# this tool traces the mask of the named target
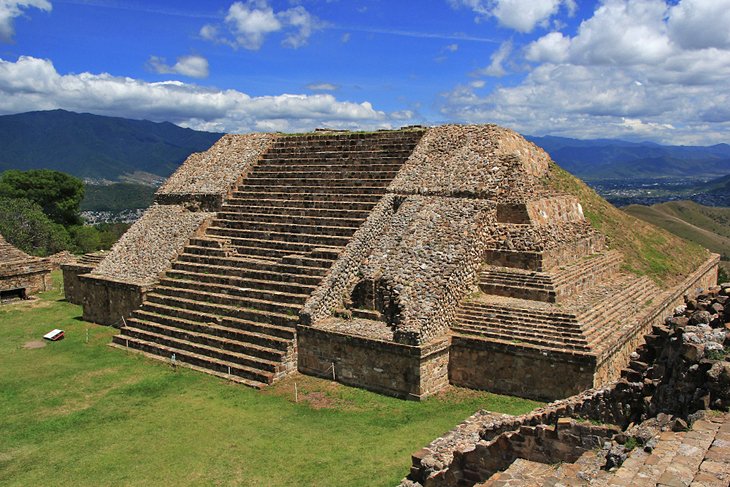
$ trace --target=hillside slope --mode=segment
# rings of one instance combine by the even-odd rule
[[[689,201],[675,201],[649,206],[633,205],[623,208],[624,211],[636,217],[665,229],[674,234],[703,246],[714,252],[721,254],[725,260],[730,257],[730,208],[708,207]]]
[[[625,257],[624,268],[637,274],[647,275],[664,286],[673,284],[697,268],[709,255],[707,250],[697,244],[683,239],[663,229],[648,223],[618,209],[603,199],[582,181],[552,162],[545,182],[552,188],[576,196],[582,204],[585,215],[594,227],[606,235],[609,247],[621,251]]]
[[[123,175],[141,171],[167,177],[190,153],[207,150],[222,134],[195,131],[183,128],[167,122],[160,123],[69,112],[62,110],[52,110],[0,116],[0,171],[8,169],[53,169],[84,178],[99,178],[115,180]]]

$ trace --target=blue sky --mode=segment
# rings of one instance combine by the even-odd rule
[[[56,108],[107,115],[168,121],[199,129],[235,132],[258,130],[300,131],[320,127],[367,129],[415,124],[460,123],[498,123],[528,134],[586,138],[613,137],[678,144],[709,144],[730,141],[730,0],[425,0],[421,1],[339,0],[158,1],[76,0],[0,0],[0,114]]]

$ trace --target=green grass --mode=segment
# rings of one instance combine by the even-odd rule
[[[675,235],[698,244],[722,255],[725,260],[730,259],[730,208],[707,207],[690,201],[676,201],[649,206],[637,205],[626,206],[623,210],[635,217],[665,229]]]
[[[35,301],[0,306],[0,486],[52,485],[67,486],[94,485],[373,485],[394,486],[408,471],[411,453],[451,428],[479,408],[516,414],[530,411],[540,403],[480,392],[455,389],[419,403],[404,401],[304,376],[295,376],[261,392],[186,369],[173,370],[169,365],[107,346],[115,330],[82,322],[80,307],[64,302],[60,291],[50,291]],[[22,348],[55,327],[66,330],[66,339],[38,349]],[[300,403],[294,403],[294,381],[298,388]]]
[[[648,275],[661,286],[672,285],[698,268],[709,256],[708,252],[699,245],[679,237],[663,229],[646,222],[616,208],[602,198],[583,182],[555,164],[551,163],[549,173],[545,180],[545,184],[554,189],[576,196],[582,205],[586,218],[590,221],[591,225],[606,236],[608,247],[620,251],[624,257],[624,269],[639,275]]]

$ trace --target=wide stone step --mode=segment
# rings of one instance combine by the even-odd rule
[[[167,273],[167,277],[174,277],[178,271],[194,272],[199,274],[223,277],[228,278],[231,283],[235,282],[240,283],[242,288],[244,283],[254,284],[259,281],[265,281],[296,284],[300,287],[309,286],[317,286],[321,280],[321,276],[315,276],[299,274],[293,274],[254,269],[246,269],[227,266],[222,266],[181,261],[179,260],[173,263],[172,267]],[[226,282],[221,282],[221,284],[229,284]]]
[[[284,170],[280,168],[273,170],[264,171],[257,167],[246,179],[246,184],[261,180],[284,181],[294,180],[303,181],[314,181],[321,180],[334,183],[338,180],[353,181],[390,181],[394,178],[398,171],[381,171],[370,168],[367,168],[359,171],[350,169],[335,169],[317,170],[309,169],[314,166],[303,166],[308,169],[292,170]]]
[[[344,178],[330,178],[322,176],[311,175],[307,177],[284,177],[281,175],[277,177],[266,178],[253,176],[246,179],[244,187],[250,188],[263,186],[267,188],[283,187],[290,188],[310,187],[343,188],[360,188],[365,187],[384,188],[390,183],[392,178],[362,178],[358,177]]]
[[[247,240],[255,240],[286,243],[288,244],[297,243],[304,243],[313,246],[334,246],[345,247],[350,240],[350,236],[340,236],[324,235],[301,233],[295,233],[255,230],[248,230],[217,227],[212,226],[207,229],[207,234],[226,237],[230,238],[232,245],[237,246],[239,242]]]
[[[253,308],[243,308],[222,303],[217,303],[204,300],[184,298],[179,296],[173,296],[162,294],[155,292],[149,292],[146,297],[147,301],[171,307],[181,308],[216,315],[233,317],[239,319],[271,324],[281,326],[289,326],[294,327],[298,319],[297,314],[289,315],[275,312],[252,309]]]
[[[286,261],[280,261],[260,260],[251,258],[229,257],[207,256],[183,253],[178,257],[178,261],[225,267],[231,267],[237,269],[246,269],[285,273],[286,274],[295,274],[321,277],[325,275],[332,261],[328,261],[319,259],[304,259],[292,257]],[[315,265],[301,265],[301,263],[312,262]],[[325,263],[326,268],[321,265]]]
[[[275,351],[280,355],[286,352],[293,345],[294,332],[290,329],[272,330],[270,326],[259,331],[249,331],[222,325],[208,321],[196,321],[159,314],[146,310],[139,309],[134,312],[127,323],[133,323],[136,327],[145,329],[149,326],[166,328],[172,337],[176,333],[185,331],[211,335],[247,344],[255,345],[252,350],[257,349]],[[284,337],[278,336],[282,334],[286,335]],[[264,358],[273,358],[264,356]]]
[[[294,338],[296,331],[294,326],[281,326],[238,318],[231,316],[225,316],[209,312],[198,311],[147,301],[134,314],[152,314],[165,317],[166,321],[161,321],[161,317],[155,319],[160,323],[172,326],[185,327],[184,323],[191,322],[206,324],[212,324],[254,333],[290,340]]]
[[[547,321],[575,321],[575,315],[556,311],[520,308],[512,306],[503,306],[483,303],[467,302],[460,307],[465,311],[469,311],[480,314],[506,314],[512,316],[517,316],[528,319],[532,318]]]
[[[508,330],[512,329],[517,330],[523,329],[531,333],[538,333],[563,338],[572,338],[579,339],[584,341],[582,330],[577,322],[567,322],[558,324],[554,323],[528,322],[518,320],[494,318],[486,318],[479,316],[460,314],[457,315],[457,322],[471,326]]]
[[[234,273],[226,274],[218,274],[219,269],[207,269],[203,267],[196,267],[190,264],[189,269],[171,269],[167,271],[166,277],[171,279],[190,280],[196,280],[202,283],[238,287],[244,289],[251,289],[255,292],[268,293],[266,292],[285,293],[299,295],[310,295],[317,287],[312,284],[303,284],[296,282],[270,281],[255,279],[248,279],[242,278]],[[213,271],[206,273],[204,271]]]
[[[508,328],[502,329],[491,327],[475,326],[460,322],[451,328],[456,333],[468,334],[480,336],[487,338],[496,338],[517,343],[522,342],[536,345],[556,347],[574,350],[588,351],[587,343],[583,339],[575,338],[571,338],[531,332],[528,330],[516,328]]]
[[[182,288],[170,287],[163,285],[157,285],[154,290],[155,294],[173,297],[179,297],[191,300],[199,300],[208,303],[225,305],[231,307],[237,307],[249,311],[278,313],[288,315],[297,315],[301,307],[298,303],[290,303],[273,301],[251,298],[225,293],[219,293],[217,289],[206,290],[202,290],[190,288]]]
[[[302,234],[351,237],[357,229],[360,223],[352,226],[341,226],[321,225],[301,223],[279,223],[267,221],[228,220],[217,218],[211,222],[211,228],[224,228],[244,231],[271,232],[291,234]],[[331,224],[334,222],[328,221],[326,222]]]
[[[160,280],[160,285],[165,287],[195,290],[203,292],[212,292],[220,294],[226,294],[243,298],[284,303],[302,306],[308,297],[306,294],[294,294],[277,291],[247,287],[242,287],[226,284],[219,284],[194,280],[195,274],[189,273],[188,275],[190,279],[184,279],[165,277]]]
[[[217,218],[226,221],[245,221],[261,223],[292,224],[298,224],[310,226],[328,226],[358,228],[367,217],[367,212],[363,212],[359,215],[349,215],[340,211],[335,211],[323,212],[320,210],[309,210],[310,214],[304,216],[303,212],[287,212],[278,214],[270,213],[258,213],[246,208],[238,208],[237,211],[230,211],[226,209],[217,213]]]
[[[268,174],[270,173],[274,178],[276,174],[285,173],[310,174],[315,173],[336,172],[352,172],[352,173],[372,171],[378,173],[390,173],[394,176],[402,166],[401,161],[390,163],[382,163],[376,162],[360,163],[356,161],[349,161],[345,163],[317,164],[289,164],[285,163],[271,164],[266,161],[261,161],[254,169],[252,175]]]
[[[267,215],[275,218],[282,217],[286,218],[295,217],[334,218],[339,218],[347,220],[357,220],[364,221],[369,215],[372,209],[376,205],[368,203],[361,206],[367,209],[350,209],[349,207],[337,208],[328,208],[327,202],[322,202],[321,207],[298,207],[246,205],[242,205],[224,204],[218,214],[227,215],[243,214],[252,215]]]
[[[175,354],[176,362],[192,365],[204,370],[209,370],[224,377],[231,375],[245,380],[240,381],[252,387],[261,388],[273,381],[274,374],[269,372],[228,361],[217,359],[204,355],[136,338],[119,335],[113,337],[113,341],[119,348],[139,350],[158,357],[170,364],[171,358]]]
[[[232,197],[226,200],[229,204],[285,207],[308,208],[314,207],[321,208],[330,208],[370,210],[383,196],[379,194],[308,193],[272,192],[264,194],[260,192],[252,193],[238,190],[233,192]]]
[[[170,346],[212,357],[237,363],[251,367],[276,373],[279,364],[286,355],[286,351],[271,349],[205,333],[194,332],[189,330],[172,328],[150,322],[144,322],[137,320],[130,320],[127,326],[122,329],[122,335]]]
[[[307,182],[310,184],[297,186],[292,185],[280,184],[255,185],[249,184],[239,186],[234,193],[234,197],[252,197],[272,198],[275,194],[288,193],[291,195],[299,193],[304,193],[308,199],[316,195],[332,194],[341,195],[376,196],[385,194],[385,185],[359,185],[355,184],[341,185],[331,185],[311,184],[316,181]]]
[[[350,161],[362,162],[375,161],[382,163],[403,163],[410,155],[412,151],[399,145],[390,147],[353,149],[344,147],[330,148],[307,147],[299,149],[295,148],[272,148],[262,155],[262,160],[269,165],[274,161],[290,163],[294,161],[308,161],[318,163]]]

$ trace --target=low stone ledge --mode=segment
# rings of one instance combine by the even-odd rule
[[[402,398],[419,400],[440,390],[448,384],[447,366],[448,362],[449,340],[446,338],[421,346],[406,345],[390,341],[346,334],[337,327],[330,325],[330,329],[302,325],[298,326],[298,368],[302,373],[335,380],[342,383]]]
[[[147,292],[151,290],[154,285],[140,281],[115,279],[113,278],[96,276],[92,274],[83,274],[78,276],[81,290],[83,310],[83,320],[95,323],[118,327],[124,326],[125,321],[142,303]]]
[[[560,351],[521,344],[511,344],[460,336],[454,336],[451,343],[449,369],[449,380],[453,385],[541,400],[550,400],[570,396],[593,386],[593,376],[596,365],[596,356],[583,352]]]

